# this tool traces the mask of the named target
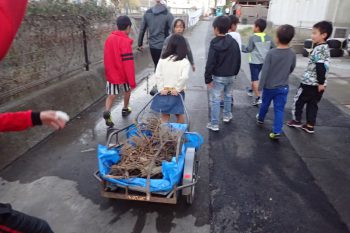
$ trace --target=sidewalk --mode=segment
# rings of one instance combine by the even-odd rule
[[[315,135],[306,135],[302,132],[285,127],[285,133],[293,146],[305,163],[312,174],[316,182],[327,196],[331,203],[340,215],[350,230],[350,137],[350,74],[350,60],[348,56],[343,58],[332,58],[331,71],[328,80],[328,86],[323,99],[320,104],[319,109],[318,121]],[[306,66],[308,59],[298,55],[297,66],[292,81],[294,83],[299,80]],[[292,97],[296,90],[291,89]]]
[[[330,72],[328,78],[328,85],[327,90],[325,94],[326,98],[339,107],[343,110],[350,114],[350,56],[346,55],[344,57],[338,58],[332,58],[331,61]],[[298,62],[294,73],[297,77],[301,77],[306,67],[309,59],[299,55],[297,56]]]
[[[342,112],[328,101],[324,100],[321,105],[320,110],[319,132],[314,135],[307,135],[303,132],[289,129],[285,127],[285,136],[279,142],[271,141],[267,135],[271,131],[273,112],[271,108],[266,118],[265,125],[261,127],[257,126],[255,116],[259,109],[251,106],[252,99],[246,95],[245,87],[249,86],[249,69],[246,55],[243,55],[243,70],[237,78],[234,85],[234,96],[235,102],[233,112],[234,116],[233,123],[222,125],[219,133],[210,132],[209,137],[209,151],[211,160],[210,169],[210,177],[212,220],[212,232],[229,232],[240,233],[244,232],[279,233],[292,233],[296,232],[309,233],[350,233],[344,222],[350,223],[347,217],[346,213],[350,198],[345,195],[349,192],[339,192],[341,187],[345,191],[345,183],[349,188],[348,173],[344,173],[347,164],[341,165],[342,161],[333,160],[327,164],[322,162],[323,168],[314,160],[303,157],[316,152],[325,157],[330,153],[325,148],[341,151],[344,159],[350,162],[350,158],[345,158],[349,153],[349,147],[344,147],[345,138],[341,141],[336,141],[340,131],[336,131],[339,125],[349,121],[349,116]],[[292,100],[296,89],[296,81],[294,78],[291,82],[291,89],[288,101],[285,120],[290,118]],[[334,185],[343,184],[336,190],[332,191],[326,182],[330,182]],[[323,135],[327,126],[331,129],[329,134]],[[333,114],[337,115],[337,119],[326,119]],[[347,130],[342,132],[343,137],[350,134]],[[323,143],[317,143],[321,138]],[[342,169],[336,168],[340,165]],[[323,139],[327,135],[327,140]]]

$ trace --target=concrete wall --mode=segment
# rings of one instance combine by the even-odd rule
[[[349,15],[350,9],[350,1],[348,0],[332,0],[331,2],[330,0],[328,7],[327,20],[329,20],[335,23],[335,26],[342,27],[349,27],[350,25],[350,13]]]
[[[31,93],[24,97],[15,100],[5,105],[1,106],[0,112],[5,112],[18,111],[30,109],[37,111],[48,109],[57,109],[65,111],[73,118],[100,99],[105,96],[105,78],[103,63],[92,66],[90,71],[83,71],[69,77],[66,76],[49,86],[45,86],[41,89]],[[9,133],[0,133],[0,169],[11,163],[29,149],[37,144],[53,132],[51,129],[44,127],[36,127],[26,131]],[[135,53],[135,64],[137,76],[136,79],[140,82],[153,69],[148,66],[151,64],[151,57],[147,49],[142,53]]]
[[[310,30],[315,23],[322,20],[327,20],[333,22],[335,28],[332,37],[346,37],[350,32],[350,0],[271,0],[268,16],[268,20],[272,22],[274,25],[291,24],[297,28],[297,39],[301,40],[306,38],[310,38]],[[341,31],[337,31],[340,26]]]
[[[57,109],[65,111],[73,118],[97,101],[104,97],[105,93],[105,81],[104,68],[101,62],[91,66],[89,71],[78,71],[60,76],[56,78],[51,82],[39,85],[32,89],[27,89],[23,95],[17,97],[12,100],[0,105],[0,112],[8,112],[25,110],[30,109],[37,111],[48,109]],[[0,133],[0,169],[6,166],[19,157],[28,150],[44,139],[53,132],[49,129],[44,127],[36,127],[27,131],[10,133]],[[139,82],[153,71],[153,65],[148,48],[142,53],[134,51],[135,60],[136,76],[137,83]],[[103,49],[100,45],[95,48],[99,54],[103,53],[97,49]],[[133,37],[137,37],[137,33],[134,33]],[[95,41],[96,44],[100,44],[100,41]],[[188,15],[183,17],[188,19]]]
[[[296,27],[301,27],[310,28],[316,22],[322,20],[327,19],[328,14],[328,4],[330,0],[271,0],[270,5],[268,16],[268,20],[273,22],[275,25],[290,24]]]

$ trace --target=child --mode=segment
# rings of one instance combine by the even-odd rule
[[[239,45],[241,51],[242,48],[242,44],[241,35],[237,32],[238,22],[239,24],[239,19],[238,17],[234,15],[229,15],[231,16],[227,16],[230,18],[231,22],[231,24],[228,34],[234,38],[237,42]]]
[[[133,40],[128,37],[130,33],[132,24],[130,18],[126,16],[119,16],[117,19],[117,24],[118,30],[111,33],[111,34],[107,39],[105,43],[104,54],[105,73],[107,82],[106,87],[107,96],[104,115],[103,116],[108,127],[113,127],[114,125],[110,113],[112,106],[117,94],[119,94],[122,90],[124,93],[124,106],[122,110],[122,116],[126,116],[130,114],[131,110],[129,107],[129,103],[131,92],[131,88],[136,88],[134,61],[132,46]]]
[[[205,72],[205,82],[209,89],[211,105],[211,122],[207,124],[207,128],[213,131],[219,131],[220,101],[222,92],[224,92],[224,112],[223,121],[227,123],[232,120],[232,85],[234,77],[237,75],[240,69],[241,61],[241,56],[239,46],[235,39],[233,39],[230,35],[226,35],[231,25],[230,19],[226,16],[219,16],[214,20],[213,25],[214,33],[216,37],[211,41],[208,56]]]
[[[188,79],[191,66],[189,61],[186,58],[188,50],[185,38],[178,34],[174,34],[169,39],[168,44],[158,64],[155,75],[157,86],[160,94],[156,96],[151,105],[151,109],[162,114],[161,122],[168,122],[171,114],[175,114],[178,123],[184,123],[184,110],[183,101],[185,97],[184,90]]]
[[[183,36],[185,29],[185,21],[181,19],[177,18],[178,19],[175,19],[172,25],[172,34],[168,36],[164,42],[162,53],[163,54],[167,47],[170,37],[174,34],[178,34]],[[195,66],[192,52],[189,44],[187,39],[185,37],[187,48],[187,57],[192,66],[192,70],[195,71]]]
[[[230,28],[227,34],[228,34],[234,39],[235,39],[239,46],[241,52],[242,43],[240,34],[237,31],[236,32],[239,21],[239,18],[233,15],[229,15],[228,17],[230,18],[231,23]],[[222,99],[219,106],[224,107],[224,98],[222,95]],[[232,98],[232,105],[233,103],[233,96]]]
[[[252,86],[250,90],[248,90],[248,95],[253,96],[254,91],[256,99],[255,99],[252,104],[254,106],[261,104],[260,94],[258,90],[258,86],[259,76],[261,70],[266,56],[269,50],[275,46],[270,36],[266,35],[264,31],[267,25],[266,20],[262,19],[257,19],[253,27],[254,35],[250,37],[248,46],[244,47],[242,51],[246,53],[250,53],[249,60],[251,75]]]
[[[331,35],[333,30],[332,22],[322,21],[313,26],[312,37],[313,43],[316,45],[311,54],[307,68],[302,78],[301,84],[294,99],[295,100],[292,113],[294,119],[287,123],[288,126],[297,128],[301,128],[308,133],[314,133],[314,127],[316,122],[318,107],[318,103],[321,99],[327,83],[326,79],[326,75],[329,70],[330,55],[329,48],[326,42]],[[306,124],[302,125],[301,121],[303,108],[306,103]]]
[[[278,139],[282,133],[284,109],[287,99],[289,89],[288,84],[289,75],[293,72],[296,64],[296,56],[294,51],[289,46],[290,41],[292,40],[295,34],[295,30],[293,26],[289,25],[283,25],[278,28],[276,37],[277,47],[269,51],[262,68],[261,78],[259,86],[259,90],[263,90],[262,97],[262,102],[259,113],[257,116],[257,121],[259,124],[263,124],[271,102],[273,100],[274,108],[274,122],[273,131],[268,135],[272,139]]]

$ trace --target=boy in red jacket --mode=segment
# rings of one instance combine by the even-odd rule
[[[108,127],[113,127],[114,125],[110,113],[112,106],[117,94],[119,94],[122,89],[124,93],[124,106],[122,110],[122,116],[126,116],[130,114],[131,110],[129,107],[129,102],[131,94],[131,88],[136,88],[134,60],[132,48],[133,40],[127,36],[130,34],[132,24],[130,18],[126,16],[119,16],[117,19],[117,24],[118,30],[112,32],[105,42],[104,55],[104,60],[106,79],[107,83],[106,88],[107,95],[105,110],[103,116]]]

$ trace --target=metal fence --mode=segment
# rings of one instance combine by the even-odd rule
[[[114,29],[113,20],[99,20],[87,19],[81,16],[31,16],[25,18],[21,28],[6,58],[0,64],[0,105],[17,95],[26,90],[34,87],[75,71],[88,70],[90,65],[102,61],[103,51],[103,46],[105,39],[110,32]]]
[[[8,54],[4,60],[0,62],[0,106],[9,101],[37,90],[46,85],[62,77],[68,77],[72,75],[85,70],[89,70],[91,65],[99,63],[103,61],[103,51],[105,39],[115,28],[115,16],[111,15],[103,19],[90,17],[86,18],[78,15],[70,16],[66,15],[56,16],[30,15],[25,18],[14,42]],[[139,29],[142,18],[142,14],[134,14],[129,15],[133,22],[133,28],[130,36],[134,41],[134,50],[136,48]],[[179,15],[176,17],[182,17],[188,22],[188,15]],[[145,44],[148,42],[145,37]]]

